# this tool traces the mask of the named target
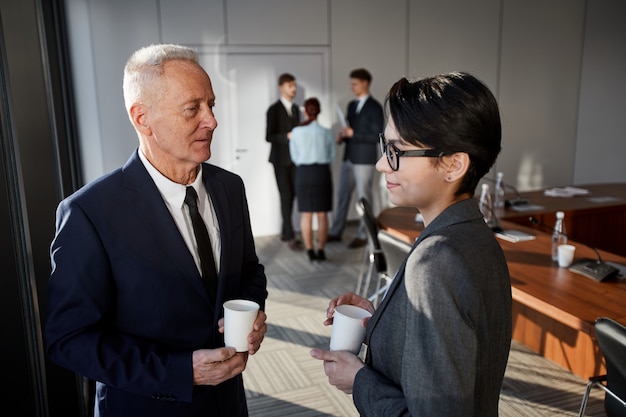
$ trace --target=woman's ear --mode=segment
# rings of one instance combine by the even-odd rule
[[[465,175],[469,168],[470,164],[470,159],[468,154],[464,152],[458,152],[447,156],[447,165],[446,178],[449,182],[453,182],[462,179]]]

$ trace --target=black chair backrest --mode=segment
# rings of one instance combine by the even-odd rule
[[[607,387],[614,393],[623,400],[626,400],[626,327],[615,321],[609,318],[601,317],[596,320],[595,327],[596,337],[602,353],[605,358],[607,371]],[[605,409],[607,417],[622,416],[626,416],[626,408],[621,404],[609,395],[606,395],[605,404]]]
[[[373,245],[374,249],[380,250],[380,244],[378,238],[378,223],[373,213],[373,211],[369,202],[366,198],[363,197],[358,200],[358,208],[361,215],[365,223],[368,235]]]
[[[366,198],[363,197],[358,200],[357,208],[364,221],[368,237],[368,239],[373,247],[370,256],[373,257],[377,272],[385,272],[387,269],[387,263],[378,238],[378,233],[379,229],[377,220],[373,213],[371,206]]]
[[[393,277],[406,258],[412,246],[406,242],[396,237],[384,230],[379,230],[378,236],[381,247],[387,261],[387,274],[392,277]]]

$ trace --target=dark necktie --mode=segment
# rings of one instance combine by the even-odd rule
[[[360,100],[361,99],[355,99],[354,102],[354,112],[355,114],[359,114],[360,110],[359,108]]]
[[[188,205],[199,254],[203,280],[211,296],[215,298],[217,287],[217,272],[209,235],[205,224],[199,213],[197,203],[198,196],[194,188],[189,185],[186,189],[185,203]]]

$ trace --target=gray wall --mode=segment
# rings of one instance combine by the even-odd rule
[[[626,174],[625,152],[626,140],[626,79],[625,75],[626,63],[626,2],[619,0],[589,1],[586,17],[586,30],[583,48],[582,78],[580,88],[580,99],[573,182],[584,183],[606,181],[624,181]]]
[[[364,66],[374,75],[372,94],[382,101],[390,85],[402,76],[418,77],[456,70],[472,71],[494,91],[500,103],[503,126],[503,149],[495,168],[504,172],[505,180],[521,190],[597,182],[626,181],[624,118],[626,111],[626,82],[620,73],[626,59],[624,54],[626,3],[622,0],[446,0],[389,0],[385,1],[343,0],[310,1],[306,0],[186,0],[183,6],[176,0],[67,0],[79,110],[79,121],[87,181],[124,163],[138,143],[122,107],[121,72],[129,53],[141,46],[159,41],[191,44],[207,54],[211,78],[225,78],[225,87],[230,82],[229,57],[250,57],[251,66],[259,53],[285,55],[310,52],[321,54],[321,85],[298,83],[305,90],[317,89],[329,107],[339,104],[343,109],[350,98],[348,74],[351,69]],[[239,131],[231,126],[247,123],[256,127],[257,137],[236,137],[235,142],[264,141],[264,113],[271,100],[275,100],[275,74],[268,70],[268,83],[246,86],[245,97],[258,106],[244,122],[235,116],[237,108],[220,108],[222,124],[216,133],[227,132],[219,147]],[[258,167],[258,177],[266,189],[266,200],[252,200],[250,205],[267,205],[274,215],[261,226],[253,219],[256,234],[278,233],[278,199],[269,163]],[[224,155],[213,162],[238,172],[234,155]],[[321,120],[336,130],[339,123],[330,107]],[[384,191],[379,190],[376,210],[385,205]],[[255,156],[265,162],[268,156],[262,152]],[[339,167],[340,151],[334,168]]]

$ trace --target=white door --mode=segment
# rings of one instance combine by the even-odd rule
[[[327,57],[327,50],[318,48],[310,50],[301,48],[291,51],[232,51],[216,54],[204,54],[202,63],[211,77],[216,96],[215,112],[219,125],[214,135],[211,162],[236,173],[242,177],[245,185],[250,210],[253,233],[257,236],[280,234],[281,224],[280,203],[272,165],[268,161],[270,145],[265,139],[266,119],[267,108],[279,98],[277,79],[282,72],[289,72],[295,76],[298,90],[295,102],[301,106],[305,99],[316,96],[322,104],[321,123],[330,128],[333,118],[333,109],[330,104]],[[294,227],[299,231],[299,217],[294,204]]]

